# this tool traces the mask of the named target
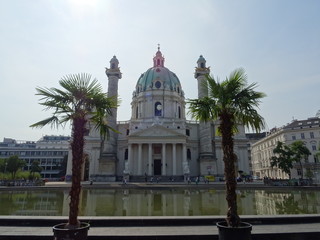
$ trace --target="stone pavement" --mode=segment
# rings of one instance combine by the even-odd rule
[[[197,238],[206,239],[217,239],[218,234],[218,230],[216,226],[159,226],[145,227],[141,226],[129,227],[125,227],[91,227],[89,231],[89,239],[97,238],[102,239],[106,238],[129,239],[138,237],[142,237],[150,239],[163,237],[164,238],[174,237],[179,239],[182,235],[185,240]],[[253,226],[252,234],[254,239],[276,239],[281,236],[281,239],[306,239],[310,240],[315,239],[315,240],[320,239],[320,223],[310,223],[306,224],[291,224],[269,225],[259,225]],[[41,239],[50,239],[53,235],[51,227],[32,227],[0,226],[0,239],[13,239],[17,237],[16,239],[34,239],[37,237],[41,237]]]
[[[214,217],[209,216],[205,217],[154,217],[150,218],[136,217],[113,217],[109,218],[99,217],[91,217],[87,219],[81,218],[82,221],[90,222],[91,226],[89,232],[88,240],[102,239],[112,239],[116,240],[129,239],[140,239],[153,240],[162,239],[205,240],[214,240],[218,239],[218,230],[214,223],[220,220],[218,216]],[[253,240],[262,240],[266,239],[271,240],[320,240],[320,215],[314,214],[315,215],[289,216],[263,216],[259,217],[253,216],[246,216],[242,219],[253,224],[252,237]],[[24,240],[35,239],[52,239],[53,234],[52,227],[57,222],[66,222],[66,218],[55,217],[4,216],[0,218],[0,239],[13,240],[19,239]]]

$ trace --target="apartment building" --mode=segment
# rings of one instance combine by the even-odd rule
[[[10,138],[4,138],[3,142],[0,142],[0,158],[8,158],[15,155],[26,162],[26,167],[25,165],[24,170],[29,171],[33,161],[38,161],[43,170],[41,172],[41,177],[51,180],[56,180],[64,175],[66,164],[64,167],[64,159],[68,155],[69,143],[70,137],[66,136],[43,136],[40,140],[36,141],[21,141]]]
[[[266,137],[258,141],[252,145],[251,153],[252,157],[252,168],[253,174],[262,178],[265,177],[285,179],[290,177],[277,167],[272,168],[270,159],[273,155],[273,150],[276,146],[278,141],[282,142],[289,145],[296,141],[300,140],[304,142],[305,146],[310,150],[311,154],[307,159],[302,161],[302,170],[299,163],[295,163],[293,168],[291,171],[291,177],[296,179],[301,178],[303,172],[304,178],[308,172],[311,173],[312,177],[315,181],[320,182],[320,160],[317,154],[319,152],[320,136],[320,117],[313,117],[303,120],[294,120],[290,123],[280,128],[274,128],[269,132],[268,132]]]

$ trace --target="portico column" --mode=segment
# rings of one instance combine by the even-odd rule
[[[138,171],[137,175],[142,175],[142,145],[140,142],[138,145]]]
[[[165,176],[166,176],[166,145],[164,142],[162,145],[162,175]]]
[[[130,174],[130,167],[132,160],[132,144],[129,144],[128,149],[128,159],[126,165],[125,163],[125,168],[124,173],[126,174]]]
[[[172,148],[172,155],[173,169],[173,175],[176,175],[176,145],[177,144],[173,143]]]
[[[182,149],[183,153],[182,151],[182,161],[183,173],[185,174],[189,174],[190,170],[189,172],[189,166],[187,160],[186,148],[186,144],[184,142]]]
[[[152,145],[150,142],[148,145],[148,175],[151,176],[152,174]]]

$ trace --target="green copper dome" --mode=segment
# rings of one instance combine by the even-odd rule
[[[158,80],[163,84],[165,88],[172,90],[176,90],[177,87],[180,87],[180,82],[177,76],[172,72],[168,69],[164,67],[155,67],[148,69],[146,72],[141,75],[137,83],[137,84],[140,88],[140,91],[144,91],[148,89],[148,88],[152,88],[156,86],[153,86],[154,82]]]
[[[161,53],[159,47],[155,57],[153,59],[154,65],[153,67],[148,69],[145,73],[141,74],[140,78],[138,80],[136,88],[139,92],[154,88],[155,89],[163,88],[169,90],[176,91],[180,92],[181,88],[181,85],[179,80],[175,73],[171,72],[168,68],[164,67],[164,58]]]

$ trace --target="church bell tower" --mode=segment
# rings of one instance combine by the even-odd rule
[[[115,180],[116,171],[117,153],[117,133],[110,130],[108,138],[104,140],[102,151],[99,161],[99,171],[104,174],[101,177],[108,181],[108,180],[113,181]],[[106,68],[105,72],[108,78],[108,97],[113,97],[118,98],[118,83],[122,76],[119,66],[119,62],[115,55],[113,57],[110,61],[110,67]],[[108,125],[114,129],[117,129],[117,108],[114,108],[111,115],[107,119]]]
[[[217,173],[217,166],[215,158],[214,149],[214,124],[211,122],[199,122],[199,146],[200,152],[199,150],[200,173],[202,175],[213,175]],[[198,98],[202,98],[208,96],[208,90],[205,85],[206,77],[210,72],[209,67],[206,67],[206,61],[204,57],[200,55],[199,59],[198,59],[194,77],[198,80]]]

